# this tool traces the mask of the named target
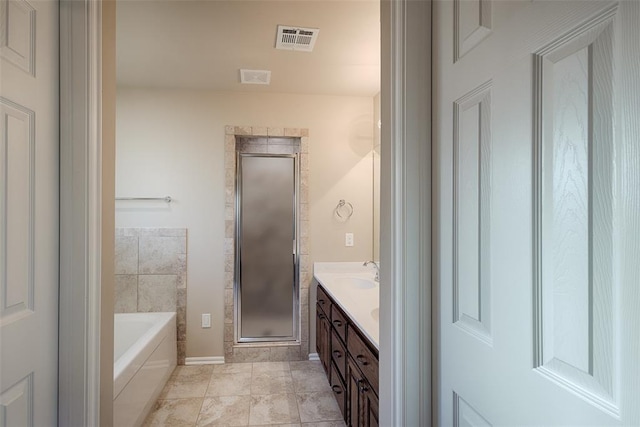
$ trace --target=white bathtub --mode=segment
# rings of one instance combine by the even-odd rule
[[[114,425],[119,427],[140,426],[152,408],[170,375],[176,366],[177,358],[176,325],[176,313],[131,313],[115,314],[114,327]]]

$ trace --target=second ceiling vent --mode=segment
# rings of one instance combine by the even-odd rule
[[[279,25],[277,33],[276,48],[284,50],[293,50],[311,52],[313,49],[320,29],[308,28],[302,28],[290,26]]]

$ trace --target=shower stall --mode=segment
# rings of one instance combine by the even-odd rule
[[[298,191],[299,181],[298,154],[261,154],[237,152],[236,185],[235,275],[234,286],[235,316],[235,341],[239,343],[294,341],[299,341],[299,262]]]

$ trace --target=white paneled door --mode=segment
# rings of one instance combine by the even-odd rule
[[[57,424],[58,289],[59,170],[58,103],[58,1],[0,0],[0,280],[0,425],[5,426],[51,426]]]
[[[640,1],[453,0],[434,2],[434,109],[435,282],[438,292],[436,408],[438,426],[513,426],[640,425]]]

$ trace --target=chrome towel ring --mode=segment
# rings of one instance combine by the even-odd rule
[[[354,210],[352,203],[347,202],[343,199],[341,199],[334,210],[335,215],[341,220],[344,221],[348,220],[353,214]]]

